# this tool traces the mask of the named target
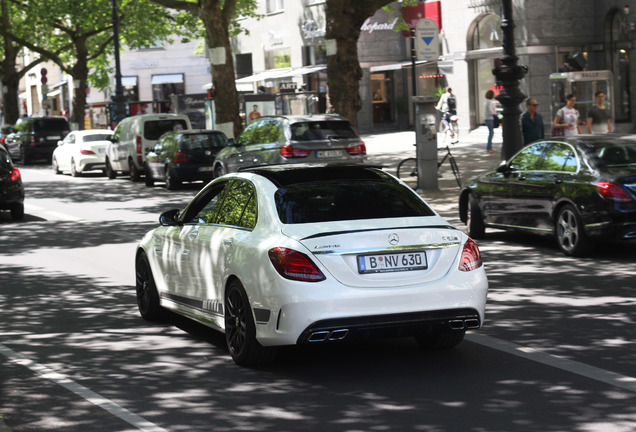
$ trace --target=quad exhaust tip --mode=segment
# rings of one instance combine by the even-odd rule
[[[335,329],[337,330],[325,331],[318,331],[311,334],[308,339],[308,342],[316,342],[335,341],[339,341],[344,339],[347,335],[349,331],[348,329]]]
[[[479,328],[480,324],[479,319],[475,318],[470,318],[468,319],[449,320],[448,323],[452,330],[475,329]]]

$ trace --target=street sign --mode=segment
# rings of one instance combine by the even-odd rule
[[[416,57],[418,61],[437,61],[439,56],[439,30],[437,24],[433,19],[427,18],[423,18],[418,21],[415,34],[415,41]]]

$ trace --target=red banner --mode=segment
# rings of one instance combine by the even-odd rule
[[[401,10],[403,19],[407,25],[414,29],[417,27],[417,23],[420,19],[425,18],[433,19],[437,24],[440,31],[442,30],[441,19],[441,2],[438,0],[430,1],[419,3],[415,6],[402,6]],[[404,36],[410,36],[410,32],[406,31],[402,31]]]

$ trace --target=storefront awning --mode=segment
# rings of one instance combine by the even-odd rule
[[[292,70],[288,68],[283,69],[272,69],[265,71],[249,76],[238,79],[235,82],[238,84],[248,83],[252,83],[269,79],[279,76]]]
[[[394,70],[398,70],[412,65],[412,61],[403,61],[403,62],[374,66],[370,67],[370,73],[389,71]],[[429,63],[428,61],[416,61],[415,64],[418,65]]]
[[[122,76],[121,78],[121,82],[122,86],[127,87],[133,87],[137,86],[137,76]]]
[[[253,83],[237,83],[236,86],[236,90],[239,92],[253,92],[254,90]],[[202,86],[207,92],[213,88],[213,83],[209,83]]]
[[[184,83],[184,74],[164,74],[162,75],[153,75],[151,81],[151,85],[160,84]]]
[[[327,69],[327,65],[314,65],[312,66],[307,66],[295,69],[282,73],[270,78],[272,79],[285,78],[294,77],[307,74],[314,73]]]
[[[61,89],[58,89],[47,93],[47,97],[53,97],[57,96],[61,93]]]

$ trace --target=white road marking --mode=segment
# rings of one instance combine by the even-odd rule
[[[101,408],[140,430],[150,432],[169,432],[166,430],[156,425],[136,414],[118,405],[112,401],[85,387],[73,381],[64,375],[56,372],[49,368],[37,363],[1,344],[0,345],[0,353],[13,363],[26,367],[36,373],[43,378],[57,384],[74,393],[89,402]]]
[[[529,360],[556,368],[594,380],[625,389],[632,392],[636,392],[636,378],[620,374],[572,360],[546,353],[536,349],[521,346],[499,339],[482,334],[478,333],[467,335],[466,339],[479,344],[513,355]]]
[[[54,217],[55,218],[67,221],[79,221],[82,219],[75,216],[60,212],[49,210],[50,211],[45,211],[46,214]]]

